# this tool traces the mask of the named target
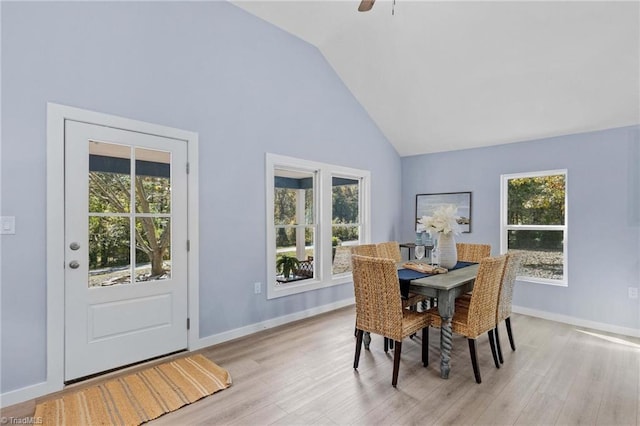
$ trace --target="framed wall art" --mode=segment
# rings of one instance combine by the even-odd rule
[[[459,217],[458,222],[463,233],[471,233],[471,192],[453,192],[451,193],[416,194],[416,226],[418,220],[423,216],[431,216],[437,207],[444,205],[449,204],[455,204],[457,208],[457,213]]]

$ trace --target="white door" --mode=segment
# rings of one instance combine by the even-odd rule
[[[187,141],[67,120],[65,128],[65,381],[75,379],[187,348]]]

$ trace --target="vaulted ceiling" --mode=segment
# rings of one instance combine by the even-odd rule
[[[404,156],[485,146],[636,124],[640,124],[640,1],[468,1],[421,1],[399,0],[395,2],[378,0],[369,12],[357,12],[359,1],[268,1],[242,1],[232,2],[251,13],[316,46],[400,154]]]

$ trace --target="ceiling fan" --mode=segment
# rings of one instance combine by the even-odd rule
[[[375,1],[376,0],[361,0],[360,4],[358,8],[358,11],[363,12],[371,10]]]

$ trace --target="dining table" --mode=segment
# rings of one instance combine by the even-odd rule
[[[437,309],[441,318],[440,341],[440,374],[442,379],[448,379],[450,371],[450,364],[453,336],[451,323],[455,310],[455,298],[472,290],[479,266],[475,263],[458,263],[455,268],[444,273],[430,275],[424,274],[418,274],[414,271],[405,269],[403,261],[397,264],[401,287],[408,282],[408,291],[414,293],[437,299]],[[370,337],[366,332],[364,338],[365,347],[369,348]]]
[[[472,264],[467,266],[452,270],[446,273],[431,275],[421,278],[414,279],[409,282],[409,291],[432,298],[437,298],[437,306],[438,312],[442,320],[440,332],[440,350],[441,354],[440,367],[440,374],[442,379],[448,379],[450,371],[450,363],[452,344],[452,327],[451,323],[455,309],[455,298],[472,290],[479,266],[478,264]]]

